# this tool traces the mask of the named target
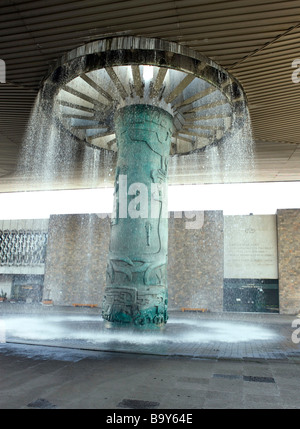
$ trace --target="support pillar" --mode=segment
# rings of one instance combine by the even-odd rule
[[[167,310],[168,295],[167,290],[168,213],[167,200],[167,188],[168,164],[173,126],[173,117],[166,110],[150,105],[137,104],[127,106],[118,110],[115,116],[115,127],[118,149],[118,157],[115,182],[115,204],[111,227],[110,245],[107,269],[107,280],[103,303],[102,316],[112,325],[131,325],[149,327],[162,327],[168,319]]]

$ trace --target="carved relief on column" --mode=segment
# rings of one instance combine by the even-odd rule
[[[110,254],[108,259],[107,274],[107,284],[103,304],[103,317],[108,321],[141,325],[161,325],[167,321],[167,256],[168,234],[167,187],[167,174],[168,160],[172,131],[172,117],[162,109],[145,105],[135,105],[123,108],[116,117],[115,122],[119,153],[116,175],[115,192],[115,208],[111,226]]]

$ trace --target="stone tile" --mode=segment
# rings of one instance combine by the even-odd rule
[[[205,399],[203,408],[208,409],[224,409],[241,408],[243,407],[242,396],[238,393],[214,391],[208,391]]]
[[[228,392],[232,392],[236,393],[237,392],[242,393],[243,389],[243,380],[238,378],[239,379],[233,378],[212,378],[209,383],[208,391]]]
[[[244,394],[251,394],[260,395],[264,397],[267,396],[279,396],[280,393],[276,384],[276,383],[253,382],[254,381],[244,381],[243,384],[243,390]]]
[[[203,407],[205,401],[206,393],[198,390],[196,391],[188,389],[182,389],[173,389],[164,395],[161,399],[159,408],[163,409],[164,408],[173,409],[177,410],[178,409],[198,409]]]
[[[295,408],[299,409],[300,407],[300,397],[298,392],[297,394],[297,389],[299,393],[299,389],[296,387],[290,388],[292,387],[287,387],[289,388],[281,388],[279,389],[280,393],[280,397],[283,405],[283,408]]]
[[[248,393],[245,393],[243,397],[243,408],[246,409],[280,409],[284,408],[282,400],[280,397],[275,397],[272,395],[265,395],[262,399],[261,395],[257,395]]]

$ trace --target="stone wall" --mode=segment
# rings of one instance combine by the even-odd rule
[[[278,248],[279,278],[279,297],[280,313],[285,314],[298,314],[300,311],[300,209],[282,209],[277,211]]]
[[[105,283],[106,264],[109,242],[109,227],[110,225],[108,217],[100,218],[95,214],[85,214],[83,215],[56,215],[50,217],[48,235],[48,241],[46,261],[43,299],[52,299],[55,305],[87,304],[100,305],[102,301],[102,295]]]
[[[94,304],[101,307],[106,278],[106,266],[109,244],[110,221],[108,217],[100,218],[94,215],[58,215],[50,216],[43,299],[52,299],[55,305]],[[168,260],[169,309],[180,309],[181,307],[206,308],[212,311],[222,311],[223,286],[223,216],[221,211],[209,211],[204,213],[198,212],[195,219],[184,217],[180,214],[178,219],[172,213],[169,222],[169,253]]]
[[[182,307],[197,308],[203,308],[213,311],[222,311],[223,305],[223,277],[224,273],[223,252],[223,215],[222,211],[208,211],[204,212],[197,212],[198,222],[195,218],[194,226],[191,221],[183,218],[178,219],[171,217],[169,221],[169,256],[168,273],[169,295],[169,309],[177,309]],[[201,214],[203,219],[203,224],[201,227]]]

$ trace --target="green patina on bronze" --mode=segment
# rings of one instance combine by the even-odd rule
[[[107,283],[104,295],[102,315],[106,320],[116,325],[120,324],[150,327],[159,327],[164,325],[168,319],[167,310],[168,295],[167,290],[168,211],[167,204],[167,186],[168,164],[173,126],[173,119],[171,115],[161,108],[150,105],[138,104],[127,106],[119,109],[115,116],[115,129],[118,147],[118,157],[115,182],[115,203],[114,214],[112,218],[110,245],[107,270]]]

